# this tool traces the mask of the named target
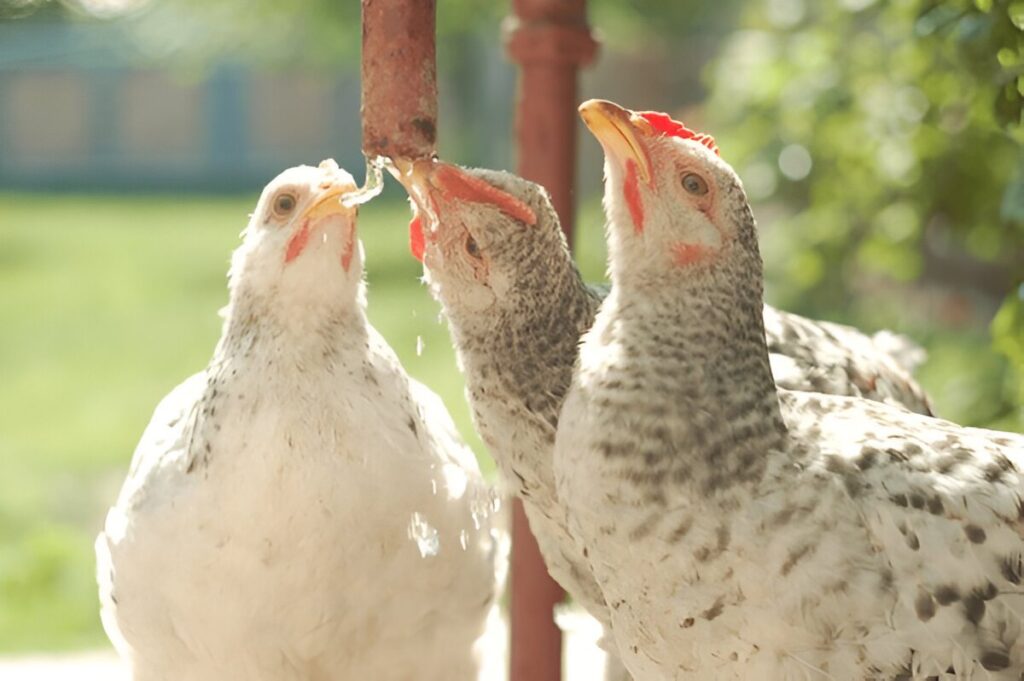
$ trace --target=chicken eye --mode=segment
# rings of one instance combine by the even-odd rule
[[[273,210],[276,215],[282,217],[286,216],[292,212],[297,204],[297,199],[293,193],[284,192],[276,196],[273,203]]]
[[[465,250],[470,256],[476,259],[481,259],[482,255],[479,247],[475,239],[470,235],[468,235],[465,242]]]
[[[708,190],[708,186],[705,180],[697,174],[689,173],[682,177],[682,184],[685,190],[690,193],[699,196],[707,194]]]

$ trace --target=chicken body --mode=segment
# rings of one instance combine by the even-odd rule
[[[476,646],[495,596],[496,545],[491,532],[492,494],[438,397],[408,377],[391,349],[367,321],[354,212],[336,201],[355,184],[332,163],[287,170],[266,189],[232,266],[232,294],[222,338],[207,369],[179,386],[160,404],[136,451],[129,476],[96,544],[104,626],[121,654],[131,662],[135,681],[296,680],[476,679],[480,663]]]

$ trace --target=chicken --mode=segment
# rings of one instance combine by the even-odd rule
[[[590,327],[606,289],[586,286],[575,266],[549,198],[542,187],[505,172],[462,168],[448,163],[416,163],[413,171],[401,176],[417,208],[409,230],[412,253],[424,262],[431,293],[441,302],[467,383],[467,394],[477,428],[496,461],[504,479],[520,498],[551,575],[589,612],[606,625],[609,619],[604,599],[584,559],[567,532],[564,515],[558,503],[551,458],[559,411],[569,386],[580,336]],[[801,389],[812,385],[846,394],[861,394],[852,377],[870,373],[883,376],[869,395],[905,398],[910,409],[927,409],[925,395],[889,355],[874,347],[871,340],[853,329],[817,322],[765,307],[764,315],[772,330],[773,360],[788,368],[781,385]],[[887,384],[910,386],[902,391],[880,392]]]
[[[607,102],[591,101],[580,107],[585,121],[607,148],[605,208],[612,288],[581,346],[578,365],[561,414],[553,453],[557,490],[572,535],[608,603],[613,634],[628,669],[638,681],[674,679],[729,680],[834,679],[838,681],[934,679],[1018,679],[1023,672],[1024,552],[1024,436],[964,427],[863,398],[778,389],[773,379],[765,333],[762,268],[754,221],[740,182],[707,138],[674,124],[669,135],[652,125],[641,141],[639,134],[651,121]]]
[[[103,624],[118,650],[131,664],[135,681],[435,680],[476,679],[480,662],[475,648],[496,595],[496,543],[490,526],[494,498],[438,397],[408,377],[390,347],[367,321],[362,249],[356,238],[356,210],[338,201],[356,188],[351,176],[330,160],[316,168],[301,166],[284,171],[265,188],[230,265],[230,298],[222,335],[207,370],[187,380],[160,403],[136,450],[127,479],[96,543]]]

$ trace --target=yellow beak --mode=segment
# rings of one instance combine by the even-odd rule
[[[312,222],[331,215],[352,213],[355,209],[341,204],[341,198],[347,194],[356,190],[355,186],[348,183],[343,184],[332,184],[320,194],[312,205],[305,210],[302,217]]]
[[[649,183],[652,176],[650,161],[644,145],[639,138],[640,130],[634,122],[632,112],[606,100],[592,99],[583,103],[578,109],[582,120],[604,149],[605,153],[624,167],[630,159],[636,164],[638,176],[644,182]]]
[[[431,159],[423,159],[412,161],[401,159],[393,159],[394,166],[392,173],[403,186],[422,212],[430,212],[430,204],[428,197],[434,186],[430,178],[437,163]]]

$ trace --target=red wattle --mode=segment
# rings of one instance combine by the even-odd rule
[[[299,229],[289,241],[287,245],[285,257],[285,262],[289,263],[300,255],[306,246],[310,236],[310,228],[308,220],[303,223]]]
[[[410,235],[410,250],[412,254],[418,261],[423,262],[424,258],[425,244],[425,238],[421,218],[418,214],[414,216],[409,225]]]
[[[623,187],[623,194],[634,225],[635,232],[639,234],[644,230],[644,212],[639,187],[636,162],[631,159],[626,162],[626,175]]]

